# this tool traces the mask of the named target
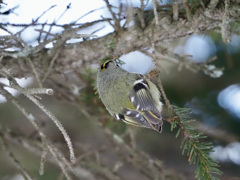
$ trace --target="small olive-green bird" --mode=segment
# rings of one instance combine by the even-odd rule
[[[126,123],[136,126],[144,127],[153,129],[161,133],[163,123],[161,114],[162,108],[162,104],[160,101],[160,93],[156,86],[148,79],[141,74],[131,73],[126,71],[119,66],[116,61],[109,60],[102,64],[98,72],[97,77],[97,89],[100,97],[103,103],[110,114],[118,120],[122,120]]]

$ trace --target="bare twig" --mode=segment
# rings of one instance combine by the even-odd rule
[[[91,180],[96,180],[96,179],[92,173],[86,169],[84,168],[79,164],[80,162],[75,166],[74,167],[70,164],[69,163],[59,150],[56,150],[56,145],[52,144],[49,140],[47,144],[46,142],[46,145],[48,149],[50,148],[51,150],[52,151],[48,150],[48,152],[53,155],[48,157],[43,161],[46,161],[64,168],[68,171],[74,174],[78,179]],[[27,138],[25,138],[18,134],[17,137],[14,133],[8,132],[10,133],[5,133],[6,139],[7,140],[12,143],[19,145],[20,145],[26,149],[27,151],[31,152],[40,157],[44,156],[42,150],[37,142],[33,143],[34,140]],[[63,170],[62,170],[64,177],[65,175]],[[61,163],[63,164],[61,166],[58,164]]]
[[[71,7],[71,3],[69,3],[65,9],[63,13],[62,11],[62,14],[58,17],[60,18],[56,18],[58,19],[54,21],[57,22],[63,17],[63,16],[70,8]]]
[[[39,88],[33,88],[29,89],[25,89],[27,94],[33,94],[31,95],[42,94],[53,95],[54,94],[53,89]]]
[[[174,0],[172,7],[173,11],[173,20],[176,21],[178,20],[179,12],[179,11],[178,7],[179,9],[178,4],[178,0]]]
[[[47,71],[44,76],[42,80],[42,82],[43,84],[49,75],[55,62],[55,61],[57,58],[61,49],[59,48],[56,52],[56,53],[52,59],[48,67]]]
[[[40,88],[44,87],[43,86],[40,80],[39,74],[36,69],[34,64],[31,59],[27,57],[27,61],[32,69],[33,73],[34,74]]]
[[[144,4],[144,0],[141,0],[141,8],[139,12],[139,17],[142,29],[143,27],[143,30],[146,26],[144,16],[144,11],[145,5]]]
[[[20,162],[19,162],[15,156],[10,150],[7,144],[1,131],[0,132],[0,143],[3,150],[7,153],[9,158],[14,166],[18,169],[19,169],[25,179],[26,180],[33,180],[33,179],[26,169],[23,167],[22,166]]]
[[[67,133],[65,129],[59,120],[49,111],[31,94],[26,91],[21,87],[20,87],[16,81],[11,75],[11,71],[7,69],[2,67],[1,71],[0,72],[3,75],[9,80],[10,84],[11,87],[15,89],[21,93],[22,93],[27,97],[43,111],[56,125],[59,129],[63,135],[66,142],[68,146],[70,153],[70,158],[73,163],[75,162],[75,158],[74,151],[71,140]]]
[[[152,0],[154,13],[155,22],[158,27],[159,24],[159,20],[157,10],[157,1],[156,0]]]
[[[104,7],[99,7],[101,8],[94,9],[88,12],[77,19],[70,23],[72,24],[76,24],[76,22],[88,15],[96,11],[104,9]]]
[[[27,112],[25,108],[23,108],[13,96],[3,88],[0,85],[1,91],[7,99],[11,101],[24,115],[35,128],[38,132],[41,138],[45,149],[45,145],[46,145],[53,156],[54,156],[62,170],[65,176],[68,180],[71,180],[71,178],[67,172],[64,164],[60,161],[56,152],[53,148],[55,146],[52,146],[50,142],[48,140],[46,136],[41,129],[37,122],[36,120],[35,122],[35,117],[31,114]],[[43,164],[41,164],[45,161],[41,160],[40,169],[40,174],[43,169]]]
[[[46,10],[39,16],[35,19],[33,24],[36,24],[34,23],[38,22],[39,19],[45,14],[52,9],[58,5],[53,5]]]
[[[222,38],[225,43],[230,43],[231,41],[231,37],[229,21],[228,18],[229,20],[229,12],[230,0],[225,0],[225,10],[222,22],[221,30]]]
[[[45,165],[44,167],[45,163],[47,154],[47,144],[44,142],[46,141],[42,142],[43,148],[43,150],[40,162],[39,174],[42,175],[44,174],[44,169]]]
[[[170,102],[167,97],[162,84],[160,77],[158,77],[158,87],[159,87],[164,100],[167,107],[169,109],[173,110],[172,106],[171,106]]]
[[[215,127],[211,127],[204,124],[198,121],[195,121],[194,120],[193,125],[198,131],[202,132],[213,139],[219,140],[220,142],[228,144],[228,143],[240,141],[240,138],[237,136],[236,136],[230,132],[225,131],[221,129]]]
[[[112,6],[110,4],[108,0],[104,0],[106,4],[108,9],[111,14],[114,21],[114,27],[116,31],[116,32],[120,32],[121,27],[120,26],[120,22],[118,18],[117,18],[115,14],[112,10]]]
[[[190,10],[187,4],[187,0],[183,0],[182,3],[186,13],[187,20],[190,22],[192,18],[191,15]]]
[[[45,25],[47,22],[46,20],[46,23],[41,25],[41,28],[39,32],[40,32],[37,39],[39,45],[41,43],[42,35],[43,30],[44,32]],[[36,29],[35,28],[35,30],[36,30]]]

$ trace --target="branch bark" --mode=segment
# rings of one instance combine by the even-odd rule
[[[121,33],[117,33],[113,32],[102,37],[96,38],[89,40],[85,40],[79,43],[71,45],[63,43],[60,47],[50,49],[42,49],[36,53],[31,55],[32,61],[37,68],[40,74],[44,74],[53,57],[56,58],[52,68],[54,72],[58,71],[63,72],[61,71],[75,70],[80,68],[84,68],[91,64],[99,63],[100,60],[109,57],[119,57],[130,52],[143,49],[144,48],[151,48],[151,43],[150,38],[155,40],[156,45],[169,42],[179,38],[186,37],[193,34],[205,33],[207,31],[219,29],[222,25],[222,21],[224,16],[224,8],[220,7],[214,11],[211,11],[213,17],[217,17],[217,19],[212,19],[205,16],[205,9],[197,9],[189,18],[189,13],[179,14],[179,21],[173,21],[170,12],[164,12],[159,14],[159,26],[156,26],[154,19],[150,24],[149,22],[144,30],[135,26],[123,29],[121,29]],[[12,68],[15,75],[19,77],[26,76],[33,73],[27,62],[27,57],[21,56],[14,58],[7,55],[2,58],[2,65]],[[232,16],[228,18],[228,23],[233,22],[240,18],[240,10]],[[61,49],[57,56],[54,56],[59,48]],[[229,7],[229,11],[231,11],[231,7]],[[191,21],[187,20],[191,19]]]

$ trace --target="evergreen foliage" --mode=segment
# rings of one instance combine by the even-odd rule
[[[218,178],[213,175],[221,175],[222,173],[218,168],[219,166],[217,161],[213,159],[210,155],[210,152],[213,152],[212,147],[213,149],[213,146],[211,142],[209,142],[205,141],[207,137],[202,133],[197,131],[193,126],[189,124],[191,122],[195,120],[191,119],[193,118],[186,116],[190,114],[190,110],[186,108],[180,108],[175,106],[174,109],[175,113],[177,114],[177,118],[174,119],[171,126],[171,130],[175,129],[178,124],[179,128],[175,136],[178,137],[181,131],[184,137],[182,141],[181,147],[182,151],[182,155],[186,154],[188,156],[188,160],[190,164],[196,164],[197,168],[195,172],[196,176],[197,179],[202,180],[200,179],[209,180],[215,180],[220,178]]]

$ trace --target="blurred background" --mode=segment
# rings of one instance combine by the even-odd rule
[[[216,55],[216,59],[207,65],[210,72],[194,72],[190,69],[186,69],[167,61],[160,61],[160,72],[162,83],[168,98],[173,105],[190,108],[197,121],[205,125],[202,130],[208,134],[208,139],[214,143],[214,151],[211,156],[221,163],[220,169],[224,172],[223,179],[240,179],[240,73],[240,35],[231,34],[231,43],[225,44],[221,39],[221,34],[214,32],[208,32],[204,34],[194,35],[185,38],[177,39],[169,44],[168,48],[180,55],[189,55],[189,61],[196,63],[204,63]],[[39,22],[56,22],[60,24],[66,24],[75,21],[80,24],[110,16],[109,12],[104,1],[92,0],[81,2],[76,0],[68,1],[51,1],[11,0],[13,1],[4,1],[1,5],[0,23],[6,23],[27,24],[51,7],[53,7],[40,18]],[[136,147],[148,153],[152,157],[162,160],[166,168],[175,170],[194,178],[195,165],[188,165],[187,157],[181,155],[181,141],[175,138],[175,132],[171,132],[169,123],[164,123],[162,135],[148,129],[144,129],[128,126],[107,116],[102,124],[116,130],[117,135],[129,130],[134,134]],[[81,154],[82,149],[91,151],[106,146],[106,138],[100,131],[95,121],[89,121],[77,107],[58,100],[53,96],[42,96],[42,103],[60,119],[75,144],[76,154]],[[24,134],[28,137],[36,137],[36,132],[31,125],[15,106],[1,97],[0,112],[0,128],[7,128],[15,134]],[[46,164],[44,176],[38,174],[40,157],[13,142],[8,145],[23,165],[39,179],[57,179],[60,169],[50,163]],[[118,58],[126,63],[122,67],[131,72],[146,74],[154,67],[151,58],[139,51],[135,51]],[[27,109],[38,117],[46,133],[53,142],[57,143],[63,141],[62,135],[54,124],[36,107],[22,95],[18,96],[17,92],[9,90],[18,97]],[[16,179],[23,179],[18,171],[8,159],[4,150],[0,150],[0,180]],[[100,37],[112,32],[113,28],[107,23],[99,23],[98,25],[81,31],[81,33],[89,34],[100,28],[95,34]],[[22,39],[34,47],[37,43],[38,32],[34,30],[39,28],[27,28],[22,35]],[[24,87],[35,87],[35,78],[24,78],[17,81]],[[86,92],[97,98],[94,90],[81,87],[79,98],[87,98]],[[120,3],[140,7],[140,1],[133,0],[127,0]],[[93,82],[99,63],[91,66],[91,77]],[[121,170],[128,173],[129,179],[137,178],[136,172],[130,172],[131,168]],[[18,31],[23,27],[9,26],[8,30],[14,33]],[[110,3],[114,6],[119,7],[120,1],[112,0]],[[99,104],[89,103],[88,108],[94,109]],[[51,32],[61,32],[61,28],[53,27]],[[161,0],[161,4],[170,4],[173,2]],[[0,29],[0,36],[5,36],[6,32]],[[0,78],[1,82],[7,84],[7,79]],[[146,8],[151,10],[152,6],[150,1]],[[134,63],[134,59],[138,59],[138,64]],[[68,43],[76,43],[75,39]],[[53,45],[48,44],[48,49]]]

